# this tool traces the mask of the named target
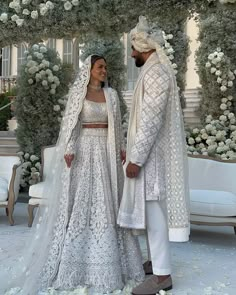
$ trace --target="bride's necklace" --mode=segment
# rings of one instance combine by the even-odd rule
[[[101,88],[101,86],[95,86],[91,84],[88,84],[88,87],[97,91],[99,91]]]

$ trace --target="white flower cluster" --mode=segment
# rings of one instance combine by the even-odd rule
[[[20,157],[22,165],[22,177],[20,181],[21,186],[23,187],[27,187],[28,185],[32,185],[38,183],[40,180],[40,175],[41,165],[38,157],[34,155],[30,155],[29,153],[25,153],[21,151],[22,152],[18,152],[18,154]]]
[[[231,3],[232,4],[236,3],[236,0],[219,0],[220,3],[223,4]]]
[[[47,51],[47,47],[43,44],[36,44],[32,46],[32,51],[31,53],[27,52],[27,61],[25,69],[25,72],[29,74],[28,84],[38,83],[42,83],[40,84],[53,95],[56,93],[56,88],[60,85],[60,81],[56,74],[60,69],[60,65],[52,65],[47,59],[46,55]]]
[[[79,4],[79,0],[69,0],[71,1],[67,0],[62,0],[64,3],[64,8],[66,11],[70,11],[73,7],[74,6],[78,6]]]
[[[53,2],[44,0],[44,1],[40,3],[35,6],[35,5],[32,0],[14,0],[9,3],[9,8],[13,10],[14,10],[15,14],[9,14],[5,12],[0,15],[0,22],[1,20],[4,24],[5,23],[9,20],[15,22],[17,26],[22,26],[29,15],[32,19],[38,19],[39,15],[43,16],[49,12],[49,11],[54,9],[55,5],[54,6]],[[33,9],[31,8],[30,10],[29,5],[31,4],[30,8],[31,7],[35,7]]]
[[[224,55],[224,54],[221,50],[221,48],[217,48],[217,50],[213,53],[209,54],[208,59],[208,61],[205,66],[210,69],[211,74],[214,74],[216,78],[217,83],[220,84],[220,88],[221,92],[226,92],[228,89],[233,87],[233,81],[235,80],[236,70],[235,71],[231,71],[227,66],[227,59]]]
[[[224,160],[232,159],[236,159],[236,118],[233,112],[233,107],[232,102],[234,97],[225,93],[229,91],[232,86],[235,78],[235,71],[234,73],[226,67],[220,68],[224,62],[224,55],[222,51],[218,47],[217,51],[209,55],[208,58],[209,61],[206,63],[206,67],[209,68],[211,73],[217,77],[217,81],[220,85],[219,86],[224,96],[221,100],[220,109],[222,113],[219,118],[215,119],[210,115],[207,116],[205,120],[205,127],[201,129],[196,128],[192,129],[187,136],[188,152],[194,154],[200,154],[219,157]],[[224,86],[227,88],[222,91],[222,86]],[[218,82],[218,78],[223,79]],[[228,82],[232,82],[232,85]],[[223,80],[225,82],[222,84]]]
[[[172,65],[175,76],[178,72],[177,69],[177,65],[176,63],[172,63],[172,60],[174,60],[174,54],[175,52],[172,46],[168,41],[168,40],[172,40],[173,39],[173,35],[171,34],[165,34],[164,30],[163,32],[163,36],[165,41],[164,48],[165,52],[169,59]]]
[[[0,21],[4,23],[6,23],[10,20],[16,23],[17,26],[22,26],[26,20],[30,17],[35,20],[40,16],[44,16],[49,12],[55,8],[55,4],[51,1],[44,0],[39,3],[36,4],[35,1],[29,0],[12,0],[9,4],[9,8],[12,9],[8,12],[10,13],[4,12],[0,15]],[[60,4],[57,5],[63,5],[63,6],[66,11],[70,11],[74,6],[78,6],[79,4],[79,0],[62,0]],[[11,10],[13,10],[14,14],[11,13]]]

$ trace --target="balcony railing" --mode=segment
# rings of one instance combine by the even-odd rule
[[[0,93],[10,92],[15,85],[16,87],[16,76],[0,76]]]

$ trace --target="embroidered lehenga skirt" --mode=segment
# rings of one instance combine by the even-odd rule
[[[68,222],[57,274],[53,283],[53,288],[65,290],[78,288],[80,286],[87,286],[98,292],[110,292],[118,289],[122,289],[127,280],[132,280],[141,281],[143,278],[143,272],[140,251],[137,239],[133,236],[129,230],[119,228],[116,223],[117,213],[117,205],[112,196],[110,176],[108,164],[107,139],[107,129],[101,129],[97,128],[89,129],[83,128],[77,143],[77,151],[71,170],[71,177]]]

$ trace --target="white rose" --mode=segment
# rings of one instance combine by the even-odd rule
[[[229,119],[235,118],[235,114],[233,113],[229,113],[228,116]]]
[[[47,9],[46,5],[40,8],[40,13],[43,17],[48,11],[48,7]]]
[[[51,84],[51,88],[54,89],[58,88],[57,87],[57,85],[55,84]]]
[[[193,134],[198,134],[199,133],[199,129],[197,128],[195,128],[192,130]]]
[[[191,137],[188,139],[188,143],[191,145],[193,145],[195,142],[194,138]]]
[[[227,97],[229,99],[227,100],[231,100],[229,101],[233,100],[233,95],[232,97],[231,95]]]
[[[222,80],[219,76],[217,79],[217,83],[219,84],[223,81]]]
[[[6,13],[2,13],[0,16],[0,20],[4,23],[6,23],[8,20],[8,14]]]
[[[232,139],[227,139],[225,142],[226,145],[230,145],[232,141],[230,140]]]
[[[47,73],[43,70],[41,70],[40,73],[41,76],[45,76],[46,74]]]
[[[19,19],[19,16],[15,14],[12,16],[11,15],[11,20],[15,22]]]
[[[169,59],[172,60],[174,59],[174,55],[172,55],[168,56]]]
[[[45,80],[43,80],[42,83],[43,86],[46,87],[48,86],[48,82]]]
[[[209,62],[207,62],[205,66],[206,68],[210,68],[211,67],[211,63]]]
[[[227,117],[224,115],[222,115],[219,117],[220,121],[227,121]]]
[[[48,76],[48,80],[50,83],[54,82],[53,76]]]
[[[59,71],[59,66],[58,65],[54,65],[53,67],[53,71]]]
[[[37,19],[38,17],[38,12],[39,11],[35,10],[31,12],[31,18],[33,19]]]
[[[225,97],[221,99],[222,104],[223,103],[225,103],[229,100]]]
[[[26,15],[30,15],[30,11],[27,9],[23,9],[22,14]]]
[[[231,124],[235,124],[236,123],[236,119],[235,118],[231,118],[230,121]]]
[[[199,143],[203,140],[199,137],[196,137],[195,140],[198,144]]]
[[[205,127],[205,128],[207,131],[211,131],[213,128],[213,127],[211,124],[207,124]]]
[[[201,136],[202,139],[206,140],[208,138],[208,134],[207,133],[203,133]]]
[[[29,79],[28,82],[30,85],[34,83],[33,79]]]
[[[32,162],[35,161],[39,160],[39,158],[37,156],[33,155],[32,156],[31,154],[30,159]]]
[[[223,73],[219,70],[217,70],[215,73],[216,76],[219,76]]]
[[[228,101],[227,104],[228,107],[232,106],[232,102],[230,101]]]
[[[228,87],[233,87],[233,82],[232,81],[228,81]]]
[[[220,90],[223,92],[227,91],[227,87],[226,86],[222,86],[221,85]]]
[[[227,105],[224,103],[223,102],[220,106],[221,111],[222,110],[226,110],[227,109]]]
[[[229,116],[227,115],[231,112],[229,110],[225,110],[223,114],[226,116]]]
[[[46,3],[46,7],[51,10],[54,8],[54,4],[50,1],[47,1]]]
[[[224,53],[223,52],[219,52],[218,55],[221,59],[224,55]]]
[[[60,109],[60,105],[54,105],[53,110],[57,112],[60,111],[61,107]]]
[[[30,4],[31,0],[22,0],[22,4],[25,5],[26,5]]]
[[[201,129],[200,133],[202,134],[206,133],[206,130],[205,129]]]
[[[54,95],[56,93],[55,89],[51,89],[50,92],[50,94]],[[55,110],[55,109],[54,108],[54,110]]]
[[[34,44],[32,47],[33,50],[38,51],[39,49],[39,45],[38,44]]]
[[[78,6],[79,4],[79,0],[72,0],[72,4],[75,6]]]
[[[25,153],[24,157],[26,160],[29,159],[30,156],[29,153]]]
[[[216,72],[216,68],[212,67],[210,71],[212,74]]]
[[[210,54],[208,57],[209,60],[213,60],[214,58],[214,54]]]
[[[72,6],[71,2],[67,1],[64,5],[64,9],[68,11],[72,9],[73,6]]]
[[[24,19],[20,19],[16,20],[17,27],[18,26],[22,26],[24,22]]]
[[[40,49],[40,53],[46,53],[47,52],[47,48],[45,46],[41,46]]]
[[[171,34],[169,34],[165,37],[168,37],[166,38],[170,40],[173,39],[173,35]]]
[[[220,154],[220,153],[224,152],[223,151],[222,147],[217,147],[216,152]]]

